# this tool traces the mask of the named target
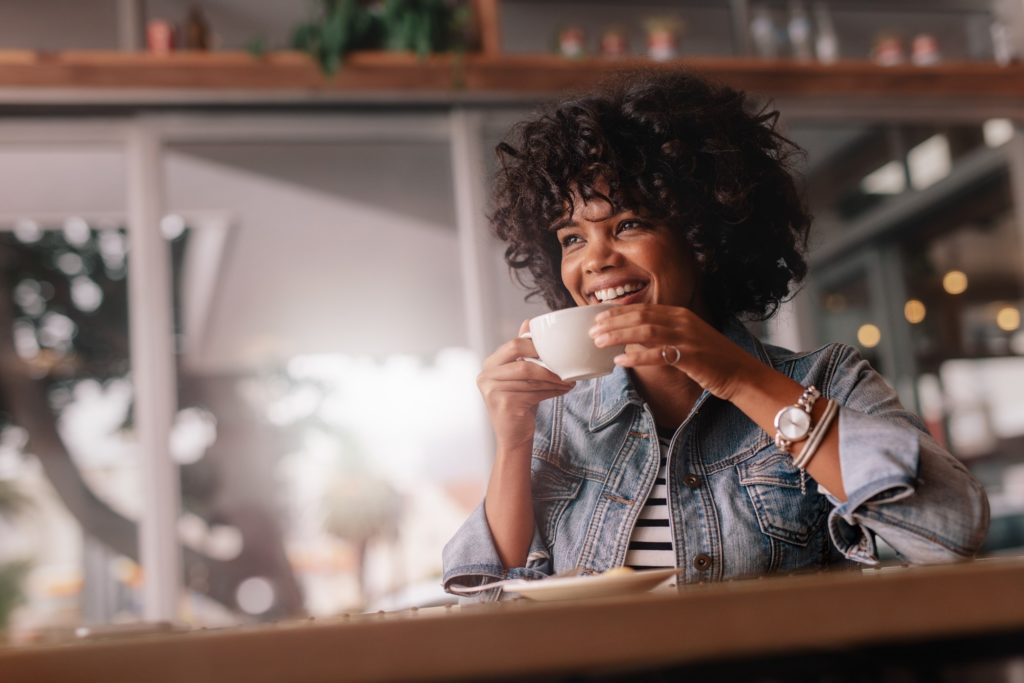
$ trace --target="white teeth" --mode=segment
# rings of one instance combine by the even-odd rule
[[[601,302],[608,301],[639,290],[644,285],[631,283],[625,285],[599,290],[594,292],[594,296]]]

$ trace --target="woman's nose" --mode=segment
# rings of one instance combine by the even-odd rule
[[[615,266],[620,257],[613,244],[609,240],[603,239],[592,239],[587,243],[584,261],[584,269],[590,273],[596,273]]]

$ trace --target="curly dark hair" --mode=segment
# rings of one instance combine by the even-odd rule
[[[713,316],[734,315],[755,319],[768,319],[807,270],[804,252],[811,220],[792,176],[792,160],[803,151],[777,131],[778,111],[755,107],[744,93],[685,71],[631,73],[617,78],[591,93],[563,101],[516,125],[496,150],[501,164],[495,180],[491,224],[499,238],[508,243],[504,257],[516,279],[530,290],[527,299],[539,294],[553,310],[575,305],[560,276],[561,248],[550,226],[573,210],[573,191],[586,201],[596,197],[605,200],[618,211],[628,208],[669,225],[693,252],[700,271],[703,296]]]

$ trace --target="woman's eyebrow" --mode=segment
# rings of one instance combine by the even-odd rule
[[[571,218],[564,218],[554,222],[548,229],[552,232],[556,232],[564,228],[573,227],[577,227],[577,223]]]

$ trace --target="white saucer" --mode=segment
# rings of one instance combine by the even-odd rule
[[[504,586],[503,591],[517,594],[532,600],[545,601],[594,598],[644,592],[651,590],[678,574],[678,569],[656,569],[623,573],[565,577],[556,577],[538,580],[510,582]]]

